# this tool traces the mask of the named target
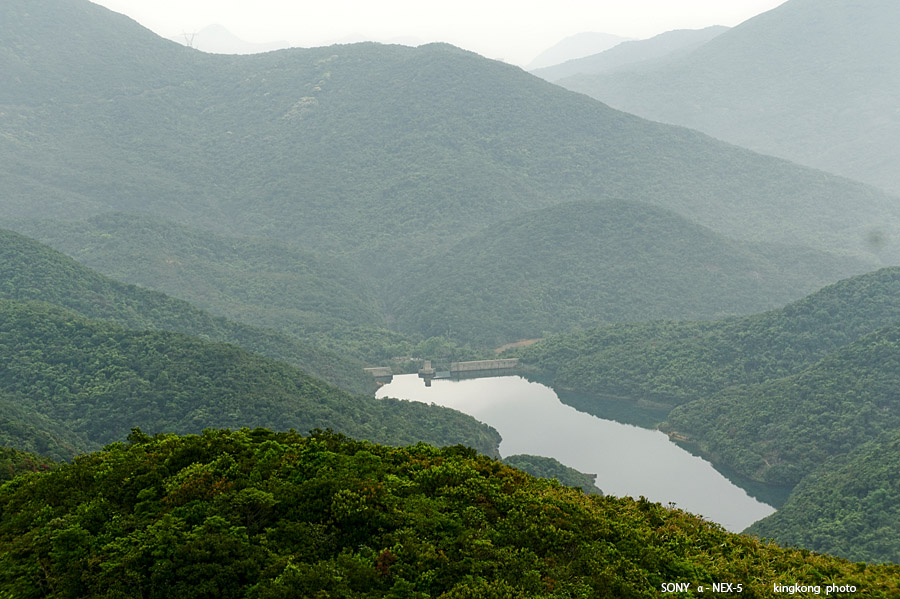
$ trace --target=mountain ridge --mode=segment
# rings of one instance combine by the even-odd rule
[[[893,109],[900,90],[900,47],[892,26],[900,17],[896,3],[883,0],[831,0],[820,2],[792,0],[751,19],[708,42],[689,55],[655,69],[642,69],[606,75],[576,76],[557,81],[568,88],[588,94],[621,109],[656,120],[691,127],[730,142],[872,184],[896,193],[900,187],[894,166],[900,158],[893,142],[900,130],[900,122]]]

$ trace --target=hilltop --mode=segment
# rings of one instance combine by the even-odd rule
[[[615,35],[599,32],[584,32],[569,36],[543,51],[530,62],[525,68],[530,71],[537,69],[544,68],[608,50],[630,39]]]
[[[10,231],[0,229],[0,298],[21,301],[40,301],[58,305],[88,318],[104,320],[135,330],[153,329],[184,333],[212,340],[233,343],[275,359],[285,360],[314,376],[355,392],[372,392],[372,378],[363,372],[361,362],[321,347],[307,344],[294,337],[268,329],[251,326],[212,315],[188,303],[148,289],[121,283],[87,268],[67,256],[31,239]],[[132,255],[140,249],[136,243],[128,248],[114,248],[119,255]],[[150,261],[144,261],[145,271],[152,271]],[[166,262],[169,258],[162,254],[159,262]],[[139,235],[132,235],[131,239],[137,242]],[[199,282],[193,289],[203,288]]]
[[[666,318],[707,319],[755,312],[780,305],[823,286],[838,272],[847,276],[867,270],[865,263],[852,258],[833,256],[801,248],[735,242],[665,209],[637,202],[619,201],[571,202],[523,214],[476,232],[446,252],[411,268],[388,307],[398,330],[430,336],[451,334],[459,339],[495,346],[509,339],[535,338],[553,332],[589,327],[612,322],[634,322]]]
[[[857,564],[800,550],[788,550],[726,531],[694,516],[646,501],[596,496],[537,479],[460,446],[439,450],[423,445],[393,449],[323,433],[311,436],[246,429],[234,432],[209,430],[201,436],[149,436],[136,430],[123,442],[45,474],[26,476],[0,488],[0,591],[25,599],[45,596],[48,590],[79,597],[136,596],[282,597],[323,593],[351,598],[404,596],[427,597],[659,597],[662,585],[677,580],[694,588],[724,581],[755,597],[774,597],[773,584],[849,585],[868,598],[888,597],[900,592],[898,567]]]

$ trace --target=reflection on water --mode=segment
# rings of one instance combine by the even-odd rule
[[[672,443],[663,433],[586,414],[562,403],[552,389],[516,376],[460,380],[434,380],[429,388],[415,375],[399,375],[379,390],[376,397],[392,397],[431,403],[456,409],[494,427],[502,436],[500,455],[530,454],[555,458],[566,465],[584,472],[597,474],[597,484],[605,493],[620,496],[644,497],[665,504],[674,503],[678,507],[720,523],[729,530],[740,531],[756,521],[774,512],[774,508],[754,499],[719,473],[707,462]]]

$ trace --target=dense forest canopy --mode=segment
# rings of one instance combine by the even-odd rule
[[[900,590],[899,566],[867,566],[799,550],[788,550],[726,531],[694,516],[646,501],[589,495],[551,481],[541,481],[458,445],[440,450],[423,445],[394,449],[323,433],[311,436],[246,429],[234,432],[208,430],[200,436],[147,435],[134,431],[127,440],[47,473],[22,477],[0,489],[0,588],[22,599],[50,595],[87,597],[163,597],[282,598],[299,596],[488,598],[517,597],[591,597],[616,599],[660,596],[663,583],[682,580],[696,586],[728,581],[748,596],[771,597],[774,584],[850,585],[863,597],[894,597]]]
[[[50,446],[28,447],[39,453],[66,459],[125,437],[132,426],[142,426],[150,432],[198,432],[207,427],[240,427],[245,424],[306,431],[316,428],[328,428],[373,441],[398,444],[427,440],[439,445],[461,442],[495,456],[500,436],[492,429],[459,412],[425,404],[350,394],[308,375],[294,367],[224,343],[205,342],[183,334],[160,331],[134,331],[101,321],[90,320],[50,304],[0,300],[0,400],[9,401],[27,418],[28,427],[16,418],[0,423],[0,433],[6,445],[23,446],[37,429],[46,433]]]
[[[76,261],[33,240],[8,230],[0,229],[0,298],[23,301],[39,301],[55,304],[90,318],[106,320],[134,330],[153,329],[185,333],[211,340],[230,342],[267,356],[289,362],[314,376],[355,392],[370,392],[374,384],[362,371],[362,363],[347,356],[285,334],[214,316],[188,303],[145,288],[123,284],[80,265]],[[140,263],[138,267],[146,267],[146,263]]]
[[[672,411],[658,415],[662,428],[715,462],[749,478],[794,489],[782,511],[750,528],[751,532],[854,559],[896,560],[900,527],[890,514],[900,498],[886,482],[896,450],[888,435],[897,429],[897,338],[900,319],[900,268],[888,268],[837,283],[783,308],[756,315],[711,322],[664,322],[615,325],[575,334],[552,337],[520,351],[523,360],[551,378],[555,386],[570,387],[592,394],[577,396],[577,409],[602,413],[603,403],[613,397],[635,401],[653,399]],[[830,492],[818,494],[828,484]]]

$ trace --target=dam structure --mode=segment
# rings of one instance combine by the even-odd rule
[[[418,372],[418,376],[425,381],[426,386],[430,386],[431,381],[435,379],[455,379],[487,377],[510,373],[518,367],[518,358],[507,358],[503,359],[497,359],[457,362],[451,362],[447,371],[439,371],[432,364],[432,360],[425,360],[423,366]],[[392,375],[390,367],[365,368],[365,370],[374,376],[378,383],[385,384],[391,381]]]
[[[461,362],[451,362],[449,370],[451,377],[466,376],[472,376],[478,374],[482,376],[495,374],[499,371],[515,369],[518,365],[518,358],[508,358],[504,359],[496,359]]]

